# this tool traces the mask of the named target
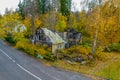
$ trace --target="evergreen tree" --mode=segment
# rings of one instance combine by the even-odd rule
[[[20,0],[18,6],[19,7],[15,10],[24,18],[25,17],[24,12],[24,6],[23,2],[20,1],[22,0]]]
[[[70,15],[71,7],[71,0],[60,0],[61,7],[60,8],[60,12],[63,14],[61,15],[68,16]]]

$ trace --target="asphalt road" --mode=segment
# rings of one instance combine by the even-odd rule
[[[91,79],[86,77],[81,74],[73,73],[75,72],[65,71],[52,67],[48,67],[36,60],[32,58],[26,54],[24,54],[24,53],[13,48],[7,45],[4,41],[0,40],[0,80],[93,80]]]

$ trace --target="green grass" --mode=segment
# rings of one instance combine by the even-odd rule
[[[110,80],[120,80],[120,60],[118,61],[117,61],[109,65],[109,66],[104,68],[96,73],[98,76],[101,76],[106,78]]]

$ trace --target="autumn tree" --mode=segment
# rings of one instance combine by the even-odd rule
[[[58,19],[55,29],[60,32],[64,32],[67,27],[67,18],[64,16],[60,14],[56,17],[58,17]]]
[[[0,15],[0,37],[3,37],[5,34],[4,27],[4,23],[5,23],[4,19],[2,15]]]
[[[88,26],[90,27],[87,27],[87,32],[90,33],[91,36],[95,42],[94,44],[97,43],[97,46],[95,47],[102,46],[103,48],[105,47],[112,43],[114,43],[119,42],[120,38],[119,37],[119,31],[120,33],[119,25],[118,21],[120,17],[119,16],[119,11],[120,7],[118,5],[116,8],[116,6],[118,3],[118,1],[116,5],[115,2],[116,1],[109,1],[107,2],[106,2],[100,6],[98,7],[100,8],[95,8],[87,15],[89,16],[88,19]],[[98,14],[98,10],[100,9],[100,11]],[[95,34],[96,35],[97,32],[97,38],[96,38]]]
[[[4,24],[3,22],[4,27],[9,28],[7,29],[11,30],[12,33],[14,27],[21,23],[21,16],[17,13],[11,12],[6,14],[5,14],[3,18],[4,20]]]

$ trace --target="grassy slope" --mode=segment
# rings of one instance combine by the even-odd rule
[[[102,77],[107,78],[113,80],[120,80],[120,76],[119,78],[120,74],[120,53],[105,53],[108,55],[108,59],[105,61],[96,61],[94,65],[90,66],[85,65],[81,65],[78,63],[73,63],[71,64],[66,61],[62,61],[60,60],[56,62],[52,63],[50,63],[54,66],[58,66],[56,67],[62,68],[64,69],[73,71],[78,72],[85,74],[90,77],[91,77],[95,80],[100,80],[95,76],[100,76],[100,78],[104,78]]]
[[[96,75],[101,76],[107,78],[111,80],[120,80],[120,60],[118,61],[117,61],[102,69],[96,73]]]

